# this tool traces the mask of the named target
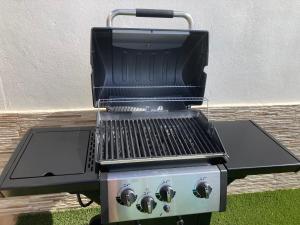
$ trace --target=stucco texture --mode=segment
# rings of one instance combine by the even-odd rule
[[[300,62],[300,50],[299,46],[300,36],[300,2],[296,0],[246,0],[242,1],[234,0],[223,1],[185,0],[180,1],[164,0],[127,1],[67,0],[38,1],[26,0],[0,0],[0,111],[79,109],[92,107],[90,84],[90,74],[91,70],[89,62],[90,46],[90,28],[105,26],[106,15],[112,10],[118,8],[156,8],[180,10],[188,12],[193,16],[195,23],[194,28],[208,30],[210,34],[210,48],[209,65],[205,69],[208,74],[208,79],[206,95],[210,100],[210,105],[233,104],[300,103]],[[181,19],[157,19],[125,17],[116,18],[116,26],[129,27],[186,28],[186,23]]]

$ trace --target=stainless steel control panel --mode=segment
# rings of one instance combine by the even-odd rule
[[[220,171],[217,166],[205,165],[204,166],[147,170],[119,172],[107,172],[106,181],[101,183],[107,185],[107,205],[101,205],[107,208],[108,223],[115,222],[153,218],[182,215],[218,211],[220,206]]]

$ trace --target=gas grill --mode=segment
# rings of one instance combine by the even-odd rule
[[[98,109],[96,127],[48,128],[33,128],[25,135],[3,171],[0,182],[0,187],[3,194],[9,196],[63,192],[76,193],[81,206],[87,206],[93,201],[101,205],[101,214],[92,219],[90,224],[158,224],[210,224],[211,212],[226,210],[227,185],[234,180],[253,174],[274,173],[296,171],[300,169],[299,160],[256,124],[250,121],[213,122],[209,120],[208,101],[204,95],[207,74],[203,72],[208,60],[208,31],[192,30],[193,21],[190,15],[182,11],[139,9],[135,10],[115,10],[109,15],[106,28],[93,28],[91,34],[91,53],[93,106]],[[116,28],[112,27],[113,19],[119,15],[131,15],[139,17],[159,17],[164,18],[181,17],[187,20],[190,29],[179,30]],[[79,194],[85,194],[92,201],[84,205]]]
[[[191,106],[207,105],[207,101],[204,97],[204,93],[206,78],[204,68],[207,64],[208,52],[208,31],[142,29],[114,28],[92,28],[91,47],[92,85],[95,107],[107,110],[98,110],[95,137],[95,159],[100,172],[100,189],[101,219],[103,224],[175,216],[224,210],[227,184],[226,172],[222,164],[226,162],[228,156],[216,129],[203,113],[207,107],[203,106],[202,110],[193,110]],[[165,15],[170,11],[155,12],[144,10],[131,11],[138,16]],[[182,190],[183,184],[189,184],[190,193]],[[180,13],[193,26],[189,14]],[[120,10],[112,12],[115,16],[129,11]],[[186,205],[195,203],[192,208],[182,209]],[[204,198],[206,204],[200,203],[199,198]]]

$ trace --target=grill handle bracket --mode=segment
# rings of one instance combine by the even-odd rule
[[[192,30],[193,24],[193,20],[190,14],[186,13],[187,12],[168,10],[148,9],[118,9],[111,11],[107,18],[107,27],[112,27],[113,25],[113,21],[116,16],[123,15],[141,17],[147,17],[166,18],[171,18],[178,17],[183,18],[188,22],[188,26],[190,30]]]

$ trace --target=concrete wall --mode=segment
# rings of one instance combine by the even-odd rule
[[[105,20],[109,11],[118,8],[162,8],[180,10],[190,12],[195,19],[195,29],[205,29],[210,31],[210,52],[209,65],[206,69],[208,76],[208,81],[206,94],[212,105],[227,104],[255,104],[300,103],[300,97],[300,62],[299,42],[300,38],[300,2],[296,0],[248,0],[240,1],[236,0],[218,1],[190,0],[174,1],[170,0],[124,1],[68,0],[60,1],[0,0],[0,111],[39,110],[51,109],[53,110],[90,108],[92,104],[90,86],[89,44],[90,40],[90,29],[94,26],[105,26]],[[116,20],[116,25],[130,27],[186,28],[185,21],[178,19],[171,20],[163,19],[140,19],[122,17]]]

